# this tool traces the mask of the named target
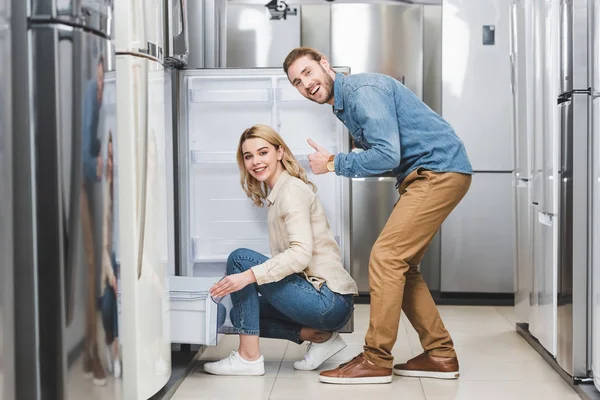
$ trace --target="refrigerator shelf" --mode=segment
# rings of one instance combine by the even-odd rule
[[[192,164],[211,164],[215,163],[222,164],[236,164],[237,166],[236,153],[234,152],[213,152],[211,153],[199,151],[191,151],[191,157],[190,159]]]
[[[198,103],[230,103],[234,104],[243,103],[262,103],[273,104],[273,94],[271,89],[253,90],[237,90],[233,89],[229,90],[208,90],[190,89],[189,94],[189,101],[191,104]]]

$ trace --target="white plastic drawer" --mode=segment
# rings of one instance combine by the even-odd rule
[[[209,290],[221,277],[202,278],[171,276],[169,280],[170,296],[170,305],[171,343],[195,344],[211,346],[216,346],[220,339],[220,333],[225,333],[232,327],[229,315],[232,306],[230,296],[226,296],[218,304],[209,296]]]

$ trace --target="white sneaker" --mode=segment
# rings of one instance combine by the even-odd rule
[[[237,351],[233,351],[229,357],[216,362],[205,363],[204,368],[205,372],[216,375],[226,375],[249,376],[257,376],[265,374],[264,359],[262,355],[256,361],[248,361],[242,358]]]
[[[307,351],[303,360],[294,362],[293,365],[294,369],[309,371],[314,370],[324,363],[327,360],[342,350],[347,346],[345,342],[337,332],[333,332],[332,336],[326,341],[322,343],[317,343],[311,342],[308,346]]]
[[[119,359],[115,359],[114,362],[114,369],[113,367],[114,373],[114,377],[116,378],[120,378],[121,374],[121,364]]]
[[[110,345],[105,345],[104,347],[105,349],[106,363],[109,374],[113,372],[113,363],[112,350]]]

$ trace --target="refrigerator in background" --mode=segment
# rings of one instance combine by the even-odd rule
[[[531,300],[533,289],[533,233],[532,228],[531,197],[533,169],[533,135],[534,115],[533,111],[534,103],[533,99],[534,75],[533,40],[534,35],[533,24],[533,2],[526,0],[513,0],[510,6],[510,45],[511,76],[513,128],[515,139],[515,166],[514,181],[516,197],[516,241],[515,308],[518,322],[529,324],[531,320]]]
[[[116,256],[120,271],[119,289],[123,342],[131,345],[123,347],[123,375],[131,378],[124,381],[123,393],[125,399],[147,399],[160,390],[167,382],[171,373],[170,319],[167,275],[174,274],[174,237],[172,201],[173,171],[171,104],[171,71],[163,67],[165,35],[176,35],[179,29],[165,29],[165,2],[157,0],[146,0],[142,2],[118,2],[115,7],[116,92],[116,161],[118,177],[115,183],[118,193],[118,220],[119,252]]]
[[[179,208],[182,224],[180,234],[181,276],[171,277],[172,342],[215,346],[219,341],[218,329],[228,327],[226,311],[230,304],[225,303],[227,298],[217,305],[208,294],[208,289],[225,275],[227,258],[231,252],[239,248],[249,248],[270,257],[267,222],[267,208],[255,207],[240,185],[236,152],[239,139],[244,130],[256,124],[268,124],[281,134],[293,153],[307,172],[308,177],[318,188],[317,194],[322,202],[335,238],[340,247],[344,266],[348,271],[350,261],[349,212],[349,182],[332,174],[313,175],[308,164],[308,155],[314,153],[306,142],[306,132],[312,132],[312,139],[333,153],[349,151],[348,132],[328,108],[311,102],[300,95],[290,83],[281,69],[208,69],[180,71],[179,76],[179,100],[181,105],[179,135]],[[344,73],[348,69],[337,69]]]
[[[462,293],[477,293],[487,297],[495,294],[501,299],[511,299],[514,291],[515,237],[515,193],[513,173],[515,168],[514,139],[512,120],[512,105],[509,33],[509,5],[504,0],[484,0],[473,2],[448,0],[443,3],[442,30],[442,115],[453,127],[464,143],[474,171],[470,190],[441,226],[441,293],[460,297]]]
[[[591,365],[591,370],[594,383],[597,389],[600,390],[600,29],[597,28],[600,23],[600,0],[594,0],[591,5],[593,29],[589,37],[592,42],[590,55],[591,77],[591,134],[592,164],[590,170],[592,177],[592,229],[591,261],[592,279],[591,307],[592,327],[592,339],[591,348],[592,352]]]
[[[186,0],[165,0],[165,41],[164,58],[165,64],[175,68],[184,68],[187,66],[189,54],[189,29],[188,24]]]
[[[12,248],[13,244],[12,219],[13,212],[12,185],[12,133],[11,62],[2,62],[0,66],[0,398],[8,400],[15,400],[15,385],[14,376],[15,361],[14,354],[13,283],[13,269]],[[0,59],[9,61],[11,56],[10,0],[0,0]]]
[[[285,58],[292,49],[301,45],[301,6],[296,6],[289,7],[295,12],[287,14],[285,19],[272,19],[268,9],[262,4],[247,4],[237,1],[229,1],[227,5],[227,68],[262,68],[266,67],[273,68],[281,68]]]
[[[14,320],[16,336],[14,342],[16,384],[15,399],[81,399],[93,392],[109,397],[120,394],[121,379],[110,374],[105,344],[112,330],[104,329],[102,315],[113,321],[116,316],[113,308],[105,308],[112,314],[97,311],[97,303],[107,285],[103,278],[110,265],[102,262],[107,252],[103,243],[104,191],[105,173],[102,167],[103,135],[99,128],[101,124],[105,75],[114,70],[114,52],[111,41],[112,27],[112,0],[63,1],[34,1],[12,0],[11,5],[11,54],[3,62],[3,72],[8,64],[12,70],[12,79],[2,79],[3,85],[12,80],[12,132],[19,132],[12,141],[13,204],[18,204],[13,213],[14,243]],[[6,91],[2,90],[2,99],[10,99]]]
[[[227,49],[227,18],[228,0],[185,0],[189,30],[189,45],[188,68],[224,68],[226,65]]]

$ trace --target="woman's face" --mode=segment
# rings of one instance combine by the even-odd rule
[[[272,188],[276,179],[283,169],[282,165],[278,162],[283,158],[283,148],[276,149],[275,146],[260,138],[253,138],[245,141],[242,145],[242,153],[246,170],[256,179],[261,182],[264,182]]]

